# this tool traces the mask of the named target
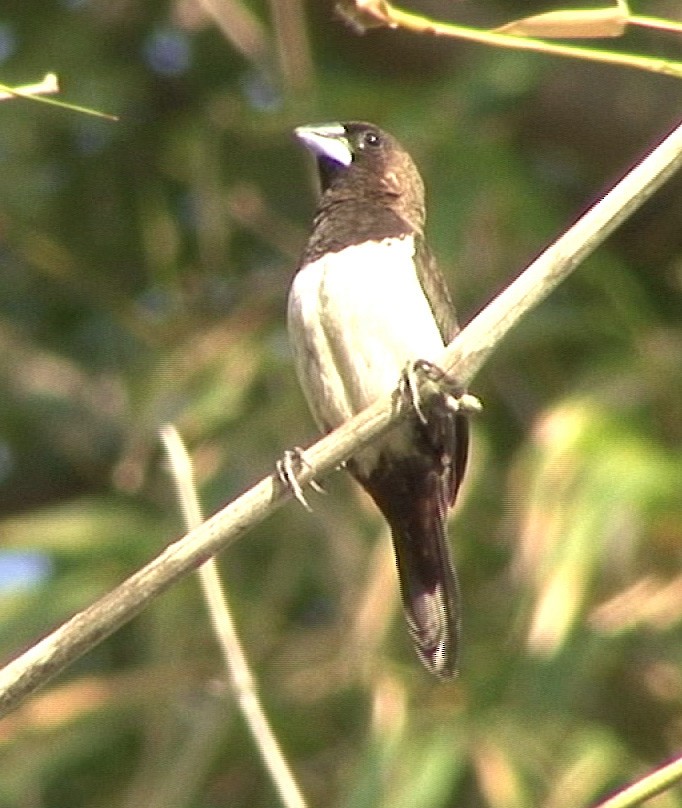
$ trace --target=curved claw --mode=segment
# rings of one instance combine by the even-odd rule
[[[404,370],[399,383],[398,391],[402,397],[408,398],[422,424],[426,425],[428,421],[422,406],[423,397],[419,391],[419,377],[421,376],[432,382],[442,389],[446,406],[453,412],[465,414],[479,413],[482,409],[482,404],[477,397],[464,391],[459,382],[435,364],[427,360],[420,359],[409,363]]]
[[[288,486],[291,490],[295,498],[308,512],[312,512],[312,508],[308,503],[303,492],[303,490],[296,476],[296,472],[303,466],[310,468],[312,467],[305,457],[303,450],[299,447],[289,450],[285,450],[283,457],[277,461],[276,466],[277,475],[283,485]],[[319,493],[324,493],[324,489],[314,480],[311,480],[309,484],[313,490]]]

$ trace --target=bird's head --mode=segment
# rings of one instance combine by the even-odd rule
[[[371,123],[361,122],[346,122],[297,127],[295,135],[316,157],[323,197],[335,204],[375,204],[391,208],[417,230],[422,230],[424,219],[424,186],[419,173],[411,157],[395,138]]]

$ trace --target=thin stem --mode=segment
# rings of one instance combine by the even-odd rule
[[[255,682],[235,626],[214,558],[210,558],[197,570],[204,598],[214,632],[221,650],[237,702],[263,761],[285,808],[306,808],[306,804],[260,702],[256,691]],[[191,530],[199,526],[203,520],[195,484],[191,459],[177,429],[169,423],[162,428],[161,437],[168,456],[187,530]]]
[[[597,808],[634,808],[658,794],[668,789],[674,784],[682,779],[682,757],[679,757],[655,771],[598,805]]]
[[[379,23],[391,28],[402,28],[420,34],[443,36],[509,49],[532,51],[547,54],[640,69],[661,74],[682,78],[682,62],[578,46],[559,44],[540,39],[510,35],[493,31],[484,30],[437,21],[427,17],[397,8],[384,0],[369,3],[365,2],[357,12],[345,10],[347,15],[352,21],[357,14],[357,27],[363,29],[366,20],[375,25]]]

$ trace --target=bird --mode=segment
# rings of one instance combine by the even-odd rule
[[[312,414],[320,430],[328,433],[383,396],[399,390],[406,371],[420,363],[432,368],[459,329],[445,278],[438,269],[425,240],[425,191],[422,178],[410,155],[393,136],[369,122],[352,122],[299,126],[294,135],[315,157],[321,192],[310,235],[288,293],[287,326],[298,379]],[[352,457],[345,466],[374,501],[390,527],[407,627],[415,648],[426,669],[444,680],[457,674],[460,640],[460,590],[449,549],[446,521],[465,473],[469,448],[468,415],[453,405],[453,396],[438,390],[415,412]]]

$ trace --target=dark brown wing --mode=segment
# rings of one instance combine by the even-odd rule
[[[431,252],[421,236],[415,236],[415,263],[419,280],[423,290],[432,310],[441,335],[445,344],[449,343],[459,331],[454,306],[444,277],[438,268]]]
[[[454,414],[445,407],[439,409],[437,405],[431,409],[429,421],[429,429],[434,447],[442,452],[444,465],[449,466],[450,474],[444,477],[448,502],[453,504],[465,472],[468,457],[469,443],[469,427],[468,418],[464,415]],[[420,282],[433,313],[443,340],[446,345],[455,337],[459,330],[454,306],[445,280],[423,238],[418,236],[415,239],[416,250],[415,261]],[[462,387],[461,394],[466,391]]]

